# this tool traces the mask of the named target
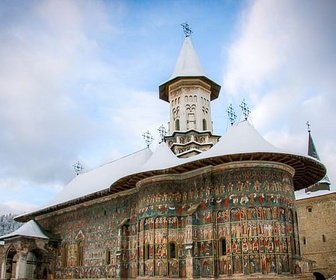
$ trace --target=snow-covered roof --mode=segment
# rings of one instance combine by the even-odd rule
[[[123,177],[138,172],[139,168],[152,156],[152,151],[148,148],[147,148],[108,163],[97,168],[78,175],[51,201],[49,205],[53,205],[58,204],[82,197],[109,188],[112,183]]]
[[[16,237],[24,237],[33,238],[46,239],[50,239],[48,235],[44,233],[39,224],[34,220],[30,220],[30,221],[24,224],[19,228],[13,232],[9,234],[0,237],[0,240],[4,240]]]
[[[336,193],[336,189],[333,187],[331,187],[330,190],[321,190],[310,192],[306,192],[306,189],[302,189],[295,192],[295,196],[296,200],[301,200],[314,197],[322,196],[334,193]]]
[[[161,142],[157,147],[155,151],[151,157],[140,167],[139,172],[142,172],[156,170],[160,170],[170,168],[181,164],[185,161],[184,160],[177,157],[171,150],[166,142]]]
[[[174,77],[193,76],[205,76],[204,72],[201,65],[200,61],[197,55],[192,43],[190,39],[190,37],[185,37],[184,43],[183,44],[174,70],[172,74],[171,79],[176,78]]]
[[[293,153],[276,148],[262,137],[248,121],[242,121],[230,127],[226,133],[219,141],[219,142],[210,149],[198,155],[192,157],[188,159],[190,162],[200,160],[207,162],[212,158],[220,158],[220,162],[226,162],[252,160],[261,160],[278,162],[286,164],[294,168],[295,172],[294,179],[294,186],[296,190],[303,188],[315,183],[323,177],[326,171],[324,165],[319,161],[312,157]]]
[[[276,148],[263,138],[248,121],[244,121],[230,127],[230,128],[217,144],[208,150],[192,157],[180,159],[172,153],[166,142],[160,144],[154,153],[148,148],[139,151],[119,159],[77,176],[46,206],[42,208],[15,218],[18,220],[24,221],[42,213],[53,211],[69,205],[92,199],[92,198],[122,191],[134,187],[137,181],[147,177],[169,172],[176,173],[184,172],[211,165],[215,165],[223,163],[252,160],[261,160],[279,162],[291,166],[295,169],[294,182],[295,189],[304,188],[315,183],[323,177],[325,173],[325,167],[317,160],[311,157],[289,153]]]
[[[152,152],[148,147],[139,151],[108,163],[101,166],[78,175],[59,192],[54,199],[51,200],[46,206],[24,214],[17,216],[16,219],[20,220],[20,217],[22,217],[45,210],[51,207],[66,203],[92,194],[98,192],[108,189],[114,182],[123,177],[138,172],[140,168],[151,156]]]
[[[219,142],[210,149],[197,156],[197,157],[201,158],[212,157],[220,155],[238,154],[242,153],[263,152],[274,152],[278,153],[285,152],[275,147],[263,138],[256,130],[248,121],[243,121],[236,124],[232,125],[224,135],[220,138]]]

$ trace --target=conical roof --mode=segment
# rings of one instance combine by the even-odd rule
[[[324,177],[317,183],[312,186],[308,187],[306,190],[306,192],[321,190],[330,190],[330,181],[326,173]],[[320,161],[320,158],[314,143],[310,130],[308,130],[309,135],[308,142],[308,155]]]
[[[38,223],[34,220],[30,220],[30,221],[24,224],[18,229],[11,233],[0,237],[0,240],[4,240],[16,237],[24,237],[33,238],[46,239],[50,239],[50,238],[42,229]]]
[[[258,152],[284,152],[279,149],[275,147],[263,138],[251,124],[247,121],[242,121],[242,122],[232,125],[227,132],[223,135],[218,143],[213,147],[209,150],[199,155],[205,157],[220,155],[231,154],[236,154]]]
[[[161,142],[157,147],[155,151],[149,159],[145,163],[141,168],[139,172],[158,170],[169,168],[176,166],[182,163],[184,161],[183,160],[177,157],[171,150],[166,142]]]
[[[178,77],[195,76],[205,76],[205,75],[198,57],[189,36],[186,36],[179,55],[178,59],[176,63],[175,68],[171,77],[171,79]]]
[[[221,88],[218,84],[206,77],[198,57],[189,36],[186,36],[184,41],[178,58],[173,72],[171,78],[166,82],[159,86],[160,99],[169,102],[169,86],[177,81],[181,79],[195,79],[195,77],[204,82],[209,86],[210,96],[211,100],[217,99]]]

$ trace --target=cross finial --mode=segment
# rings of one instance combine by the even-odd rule
[[[142,135],[146,143],[147,147],[149,147],[151,143],[152,143],[154,139],[152,135],[151,135],[149,131],[146,132]]]
[[[193,32],[189,26],[190,25],[186,22],[184,23],[182,23],[181,26],[183,27],[183,31],[184,31],[186,37],[189,37],[191,34]]]
[[[311,131],[310,130],[310,126],[311,126],[308,120],[306,123],[306,124],[308,128],[308,132],[310,133]]]
[[[228,116],[230,120],[231,125],[233,125],[235,121],[237,116],[234,111],[231,103],[229,107],[227,110]]]
[[[250,111],[244,99],[243,100],[240,106],[240,108],[241,108],[245,118],[246,121],[250,113]]]
[[[165,137],[167,133],[167,132],[166,128],[162,125],[161,125],[158,130],[161,138],[161,142],[160,142],[161,144],[164,140],[165,142]]]
[[[79,175],[83,169],[83,165],[78,161],[74,164],[73,163],[73,167],[77,175]]]

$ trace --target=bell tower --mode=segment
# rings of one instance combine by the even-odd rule
[[[189,157],[200,153],[210,148],[218,142],[220,136],[213,135],[213,131],[211,113],[211,101],[218,97],[220,90],[220,86],[205,76],[202,67],[192,44],[190,37],[191,31],[188,24],[183,24],[184,30],[186,36],[171,78],[166,82],[159,86],[160,99],[170,103],[170,118],[168,135],[165,138],[169,146],[178,157]]]

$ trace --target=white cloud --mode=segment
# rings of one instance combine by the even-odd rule
[[[336,7],[336,2],[331,0],[315,1],[293,1],[287,0],[281,1],[271,0],[269,1],[251,1],[241,15],[238,34],[234,40],[229,51],[228,63],[224,77],[224,88],[233,99],[240,100],[244,97],[252,108],[251,119],[256,126],[274,145],[287,150],[306,153],[307,141],[307,130],[305,126],[306,121],[310,121],[312,130],[321,158],[328,168],[332,180],[336,181],[336,132],[331,121],[336,118],[335,104],[336,78],[336,37],[333,28],[336,24],[336,18],[334,14]]]

